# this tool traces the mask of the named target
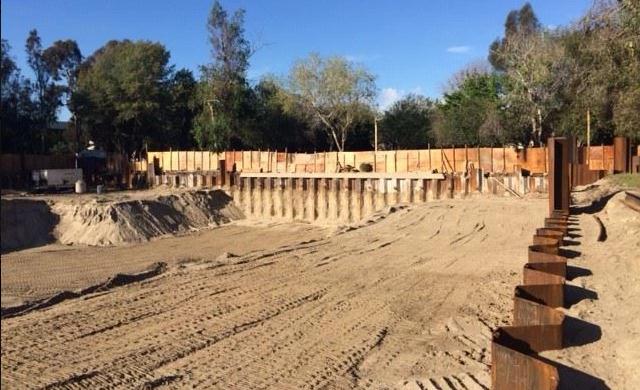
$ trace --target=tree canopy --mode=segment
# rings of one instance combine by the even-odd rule
[[[423,148],[428,144],[443,145],[541,144],[551,135],[575,135],[580,142],[610,142],[615,135],[624,135],[640,143],[640,7],[636,0],[597,0],[581,19],[564,27],[546,28],[529,2],[506,14],[502,35],[489,44],[487,62],[474,62],[453,73],[440,98],[434,100],[418,95],[405,95],[381,113],[376,106],[376,76],[363,66],[336,55],[322,56],[313,53],[293,63],[288,71],[280,75],[267,75],[254,82],[246,77],[255,47],[245,35],[245,10],[227,11],[215,0],[205,21],[211,52],[210,63],[201,66],[196,76],[188,69],[177,70],[170,63],[170,53],[160,42],[121,40],[111,40],[85,59],[74,39],[59,39],[46,48],[36,30],[29,31],[24,47],[32,77],[24,77],[12,56],[9,42],[2,39],[0,73],[2,84],[0,145],[3,152],[71,152],[90,140],[106,150],[132,153],[145,148],[197,148],[221,151],[227,149],[350,150],[372,149],[376,117],[378,121],[380,149]],[[68,137],[48,130],[64,105],[69,109],[76,137]],[[587,111],[591,119],[590,141],[585,133]]]
[[[145,41],[111,41],[99,49],[82,64],[78,79],[78,88],[73,100],[73,106],[92,140],[113,150],[130,152],[141,149],[145,143],[158,147],[162,146],[162,140],[167,118],[166,105],[170,103],[168,89],[172,68],[168,66],[169,54],[162,44]]]
[[[343,151],[349,134],[359,117],[368,113],[376,93],[375,86],[375,77],[363,67],[352,64],[342,57],[336,57],[323,58],[314,53],[307,58],[296,62],[290,72],[288,83],[289,89],[294,105],[305,112],[309,121],[314,125],[322,128],[338,151]]]

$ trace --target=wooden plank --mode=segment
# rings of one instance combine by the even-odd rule
[[[299,172],[274,173],[260,172],[241,172],[239,177],[268,178],[336,178],[381,179],[432,179],[437,180],[444,179],[444,175],[439,173],[421,172],[387,173],[363,172],[349,172],[321,173]]]

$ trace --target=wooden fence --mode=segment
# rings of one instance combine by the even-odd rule
[[[387,173],[422,172],[463,172],[473,168],[495,173],[511,173],[523,168],[533,173],[547,173],[546,147],[530,148],[519,150],[510,147],[490,148],[464,148],[385,151],[298,153],[290,153],[279,151],[227,151],[219,154],[206,151],[182,151],[148,152],[147,158],[149,162],[155,161],[156,167],[165,172],[188,171],[212,171],[218,169],[220,160],[224,160],[227,172],[233,170],[247,172],[333,173],[338,171],[340,167],[350,166],[359,169],[361,163],[371,164],[374,172]],[[613,170],[613,145],[591,146],[587,153],[586,147],[581,150],[588,156],[590,170]],[[136,164],[136,170],[146,171],[146,161]]]
[[[73,154],[57,155],[41,155],[27,154],[23,155],[17,154],[0,154],[0,174],[5,175],[15,175],[34,170],[47,169],[70,169],[75,167],[75,157]]]
[[[463,148],[413,150],[345,152],[291,153],[280,151],[228,151],[221,153],[205,151],[162,151],[148,152],[146,160],[135,161],[130,165],[133,171],[146,172],[148,162],[154,162],[157,168],[165,172],[215,171],[219,169],[221,160],[224,160],[227,172],[233,170],[245,172],[335,173],[342,167],[351,166],[358,169],[361,163],[371,163],[374,172],[385,173],[426,172],[463,172],[473,168],[495,173],[511,173],[523,168],[533,173],[546,173],[548,165],[545,148],[530,148],[519,150],[510,147],[490,148]],[[62,169],[75,167],[75,155],[37,155],[1,154],[0,159],[0,175],[7,176],[21,174],[40,169]],[[589,169],[612,171],[614,164],[614,153],[612,145],[600,145],[582,149],[584,161],[588,163]],[[109,170],[123,172],[129,169],[129,165],[124,157],[119,155],[109,155]]]
[[[178,171],[216,171],[219,167],[219,160],[224,159],[224,153],[217,153],[206,151],[167,151],[151,152],[147,152],[147,159],[148,163],[155,163],[158,168],[165,172]],[[146,172],[146,163],[145,161],[141,164],[135,166]]]

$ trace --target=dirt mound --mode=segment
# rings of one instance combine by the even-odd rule
[[[0,216],[1,226],[1,247],[3,252],[16,249],[43,245],[55,241],[53,233],[54,228],[59,220],[59,216],[52,212],[48,203],[41,200],[2,199]]]
[[[74,199],[50,201],[50,205],[43,201],[23,200],[12,200],[2,203],[2,251],[40,245],[56,240],[64,244],[79,244],[101,246],[147,241],[155,237],[191,231],[226,223],[244,216],[232,203],[232,199],[222,191],[194,191],[145,199],[106,201],[94,198],[81,200]]]

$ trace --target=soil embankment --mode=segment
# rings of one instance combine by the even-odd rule
[[[234,206],[230,197],[221,191],[189,191],[165,195],[150,194],[146,197],[135,199],[110,199],[106,197],[71,196],[65,197],[53,197],[46,200],[36,199],[2,199],[2,252],[38,246],[57,241],[63,244],[78,244],[96,246],[116,245],[147,241],[156,237],[186,232],[223,224],[244,217],[241,211]]]

